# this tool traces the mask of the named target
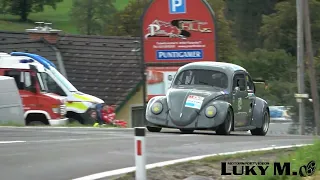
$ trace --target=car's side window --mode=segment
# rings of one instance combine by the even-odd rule
[[[254,91],[254,84],[251,78],[247,73],[246,75],[247,89],[248,90]]]
[[[14,78],[17,86],[19,90],[29,90],[29,89],[32,85],[31,77],[31,73],[30,72],[26,72],[13,70],[7,70],[9,71],[5,71],[5,76],[9,76]]]
[[[239,87],[239,80],[241,79],[245,79],[245,75],[242,73],[238,73],[234,75],[233,82],[233,90],[237,87]]]
[[[186,77],[185,84],[189,85],[193,85],[194,83],[194,72],[192,71],[187,71],[186,73]]]
[[[194,84],[194,75],[192,71],[183,71],[185,72],[181,72],[177,78],[175,82],[175,85],[190,85]]]
[[[31,88],[32,84],[31,77],[31,73],[29,72],[24,72],[24,87],[26,90],[30,88]]]

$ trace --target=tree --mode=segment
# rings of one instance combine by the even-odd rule
[[[140,36],[141,32],[140,25],[140,19],[146,6],[150,3],[150,0],[137,0],[139,1],[134,0],[130,0],[123,10],[117,12],[113,17],[113,27],[109,29],[106,29],[105,34],[109,35],[124,36]]]
[[[282,49],[296,57],[297,42],[296,38],[297,38],[296,5],[296,0],[286,0],[276,4],[275,9],[275,13],[263,17],[263,25],[260,30],[260,34],[264,39],[264,47],[270,50],[277,48]],[[320,0],[309,0],[310,4],[310,11],[312,38],[313,44],[315,57],[319,57],[319,53],[320,43],[320,34],[318,33],[320,30],[320,10]],[[313,112],[312,104],[306,101],[305,106],[306,114],[306,125],[312,126],[314,122],[313,117]],[[310,94],[310,84],[308,75],[305,71],[305,93]],[[296,115],[292,118],[298,123],[298,110],[297,103],[293,101],[293,106],[292,111]],[[319,62],[318,58],[315,58],[315,63],[317,63],[316,70],[318,72],[320,71]],[[316,74],[317,78],[319,82],[319,73]],[[296,89],[293,93],[297,93]],[[292,77],[296,79],[295,75]],[[320,89],[318,86],[318,92]]]
[[[217,24],[216,28],[217,28],[218,43],[217,45],[218,49],[219,61],[230,62],[231,62],[231,59],[239,54],[240,54],[236,41],[232,36],[232,32],[231,28],[232,22],[228,21],[225,16],[226,3],[222,0],[208,0],[208,2],[211,6],[215,13]]]
[[[258,84],[257,96],[261,97],[267,101],[271,105],[286,105],[291,106],[295,104],[294,94],[296,91],[296,85],[295,81],[296,74],[295,57],[287,53],[283,50],[277,49],[269,51],[264,49],[256,49],[252,52],[251,52],[240,60],[238,64],[242,66],[247,69],[247,70],[254,79],[262,79],[267,80],[268,84],[268,89],[263,89]]]
[[[0,0],[0,14],[6,15],[4,14],[6,14],[8,9],[7,10],[8,6],[7,3],[8,5],[8,1],[6,0]]]
[[[234,22],[232,27],[233,33],[236,38],[238,42],[239,47],[243,50],[250,51],[254,50],[254,48],[261,47],[262,43],[262,40],[258,33],[262,24],[262,15],[267,15],[274,12],[274,5],[280,0],[253,0],[255,1],[249,0],[226,0],[227,8],[226,15],[228,19]]]
[[[283,49],[292,54],[292,55],[296,55],[296,37],[297,39],[296,32],[296,0],[286,0],[276,4],[275,8],[276,12],[269,15],[263,16],[263,24],[260,30],[260,34],[264,39],[264,47],[268,49],[272,49],[276,48],[279,49]],[[311,15],[310,13],[312,27],[311,27],[313,39],[313,45],[315,49],[320,49],[320,34],[318,33],[320,30],[320,0],[310,0],[310,9]]]
[[[114,15],[114,21],[112,29],[108,29],[105,33],[106,35],[129,36],[140,36],[141,32],[140,25],[140,19],[143,13],[144,9],[151,0],[140,0],[138,1],[134,0],[130,0],[128,4],[125,8]],[[230,27],[230,22],[226,19],[224,15],[225,7],[225,2],[222,0],[207,0],[212,7],[215,12],[216,17],[217,21],[218,43],[217,42],[218,49],[219,61],[225,61],[227,62],[238,53],[237,50],[236,42],[232,35]]]
[[[255,49],[255,51],[249,53],[246,59],[241,62],[243,62],[243,66],[250,70],[251,74],[258,78],[262,78],[266,80],[273,81],[273,80],[277,81],[296,82],[296,64],[295,57],[285,52],[284,50],[280,49],[271,50],[269,51],[265,49]]]
[[[115,0],[74,0],[73,2],[73,6],[70,13],[72,20],[74,20],[75,21],[80,32],[89,35],[98,34],[102,34],[103,31],[111,26],[113,16],[117,11],[114,5]]]
[[[5,9],[11,14],[20,16],[20,20],[24,22],[28,20],[27,19],[30,13],[42,12],[44,10],[44,6],[46,5],[50,6],[54,9],[56,9],[56,3],[62,2],[64,0],[2,0],[5,7],[2,8]]]

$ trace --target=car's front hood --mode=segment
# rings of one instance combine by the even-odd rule
[[[193,89],[169,89],[167,93],[167,102],[169,110],[169,115],[174,123],[179,126],[185,126],[191,123],[206,104],[216,97],[224,94],[224,92],[222,91],[209,91]]]
[[[63,96],[58,95],[53,93],[46,93],[44,94],[45,96],[61,101],[58,103],[66,101],[67,98]]]
[[[96,104],[103,103],[105,102],[99,98],[96,97],[88,94],[86,94],[82,92],[76,92],[74,93],[73,94],[73,99],[74,97],[77,101],[78,100],[85,102],[98,103]]]

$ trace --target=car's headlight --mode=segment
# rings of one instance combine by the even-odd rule
[[[53,113],[58,114],[60,114],[60,105],[53,105],[52,108]]]
[[[151,109],[152,113],[158,115],[156,114],[160,114],[162,112],[163,108],[163,107],[162,103],[158,102],[156,102],[152,105]]]
[[[217,113],[217,111],[215,107],[214,106],[210,106],[205,109],[205,113],[206,117],[211,118],[213,118]]]

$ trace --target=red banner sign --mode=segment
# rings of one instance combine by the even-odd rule
[[[188,62],[201,61],[217,61],[215,19],[212,10],[205,0],[153,0],[150,4],[143,17],[142,27],[142,31],[143,54],[145,62],[146,63]]]

